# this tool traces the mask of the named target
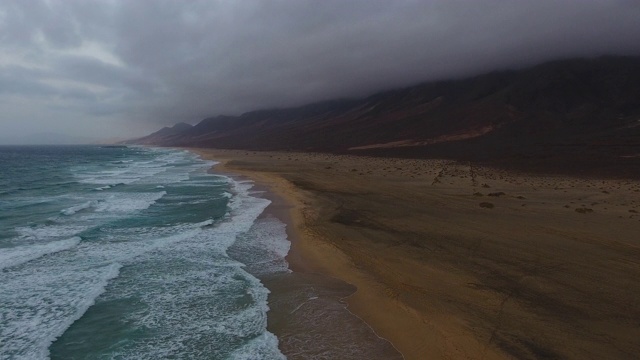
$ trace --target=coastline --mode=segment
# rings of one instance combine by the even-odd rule
[[[625,325],[639,310],[632,300],[640,291],[637,286],[624,287],[637,273],[624,264],[612,263],[608,257],[613,254],[633,263],[639,245],[633,236],[640,228],[635,212],[639,204],[636,198],[640,187],[637,182],[583,180],[579,179],[517,176],[496,170],[454,165],[444,161],[361,158],[321,154],[279,153],[202,149],[189,149],[206,158],[220,161],[215,170],[246,176],[284,200],[274,211],[288,223],[287,230],[292,245],[288,260],[293,271],[324,274],[354,285],[358,290],[346,299],[349,310],[370,325],[378,335],[388,340],[408,359],[480,358],[491,359],[550,356],[576,358],[597,354],[619,359],[640,349],[634,338],[639,332]],[[629,310],[626,316],[608,308],[612,301]],[[623,201],[620,187],[632,192],[632,201]],[[589,207],[596,207],[595,214],[580,213]],[[604,290],[587,290],[604,283]],[[585,303],[579,296],[588,296],[592,303]],[[481,203],[491,203],[491,209],[484,208]],[[607,239],[613,233],[615,241]]]
[[[255,183],[251,191],[259,192],[258,196],[272,201],[258,219],[266,219],[273,217],[286,224],[286,233],[291,246],[286,259],[292,274],[272,277],[258,277],[270,291],[267,330],[275,334],[280,341],[281,351],[290,359],[305,359],[316,355],[325,356],[334,350],[339,358],[348,359],[358,359],[362,358],[386,360],[404,359],[393,344],[376,333],[376,329],[350,310],[347,301],[356,291],[356,287],[335,276],[328,269],[331,265],[318,258],[315,246],[304,241],[309,234],[305,230],[302,212],[305,201],[281,178],[263,173],[229,169],[226,165],[227,159],[217,156],[212,156],[202,149],[186,149],[199,155],[204,159],[217,161],[212,170],[216,173],[242,180],[247,178]],[[308,291],[310,286],[319,300],[323,303],[318,310],[330,312],[328,323],[324,324],[293,314],[309,301],[298,301],[299,304],[291,303],[289,296],[297,290]],[[305,332],[314,333],[312,340],[314,344],[301,349],[300,343],[305,340]],[[351,329],[352,334],[340,334],[346,328]],[[352,347],[344,353],[340,353],[340,347]],[[318,340],[325,340],[326,344],[314,343]],[[346,345],[343,340],[355,342]],[[289,326],[293,321],[296,326]],[[338,348],[331,349],[336,344]]]
[[[311,198],[282,177],[268,172],[253,171],[228,166],[228,162],[236,160],[242,151],[234,152],[188,148],[205,159],[219,161],[214,167],[215,171],[227,175],[241,176],[253,180],[258,188],[266,189],[272,194],[265,196],[274,202],[266,209],[264,213],[274,212],[278,218],[287,224],[287,234],[291,242],[291,249],[286,259],[292,271],[324,275],[344,281],[355,286],[356,290],[346,297],[347,310],[362,320],[380,337],[390,342],[406,359],[422,359],[425,354],[433,354],[433,349],[440,348],[442,339],[437,330],[429,327],[425,328],[425,323],[419,314],[414,314],[408,309],[404,308],[374,279],[356,267],[350,259],[339,249],[323,240],[322,235],[305,226],[305,217],[314,217],[308,206],[314,202]]]

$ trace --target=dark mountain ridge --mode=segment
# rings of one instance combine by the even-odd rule
[[[219,116],[205,119],[193,127],[186,124],[165,129],[131,142],[149,145],[259,150],[312,151],[381,156],[446,158],[545,171],[596,173],[625,176],[640,176],[640,57],[603,57],[602,58],[555,61],[523,70],[495,72],[460,80],[431,82],[380,93],[361,99],[351,99],[322,102],[294,108],[253,111],[237,116]]]

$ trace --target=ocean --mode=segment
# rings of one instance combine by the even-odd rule
[[[129,147],[2,147],[0,154],[0,358],[32,359],[115,358],[195,358],[282,359],[274,335],[266,331],[267,290],[258,279],[244,270],[244,264],[228,256],[226,252],[239,235],[248,231],[270,201],[250,195],[251,184],[206,172],[213,165],[186,151]],[[281,225],[273,220],[261,223],[271,237],[264,244],[267,248],[253,247],[252,260],[263,264],[262,271],[288,271],[284,259],[289,245]]]
[[[251,182],[209,172],[213,163],[184,150],[137,147],[68,146],[0,147],[0,359],[284,359],[282,345],[297,358],[393,358],[398,355],[388,342],[376,336],[369,327],[346,310],[342,299],[354,290],[347,285],[309,275],[292,274],[285,259],[290,247],[285,226],[278,218],[262,214],[271,201],[261,196]],[[266,327],[270,302],[275,305],[273,325],[282,335],[280,340]],[[280,290],[281,296],[270,299],[265,282]]]

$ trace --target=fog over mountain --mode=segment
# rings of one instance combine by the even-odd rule
[[[337,1],[284,0],[274,1],[105,1],[101,2],[3,0],[0,4],[0,138],[26,137],[34,133],[52,132],[91,138],[135,137],[178,122],[195,123],[205,117],[221,114],[235,115],[257,109],[292,106],[329,99],[364,96],[384,90],[431,80],[458,78],[498,69],[519,68],[555,59],[609,55],[640,55],[640,6],[633,0],[572,1],[554,0],[524,1],[490,0],[377,1],[369,0]]]

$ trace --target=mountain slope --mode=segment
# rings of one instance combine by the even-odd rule
[[[605,168],[611,165],[632,164],[635,170],[640,149],[640,57],[605,57],[604,58],[557,61],[522,70],[491,73],[467,79],[433,82],[381,93],[362,99],[330,101],[294,108],[256,111],[237,116],[221,116],[205,119],[193,127],[182,127],[174,131],[158,132],[135,141],[143,144],[261,150],[317,151],[403,157],[437,157],[516,164],[525,160],[534,165],[563,167],[567,164],[590,164]]]
[[[126,141],[123,143],[140,144],[149,145],[160,144],[167,139],[185,132],[192,128],[192,125],[184,123],[179,123],[171,127],[165,127],[153,133],[142,138],[133,140]]]

